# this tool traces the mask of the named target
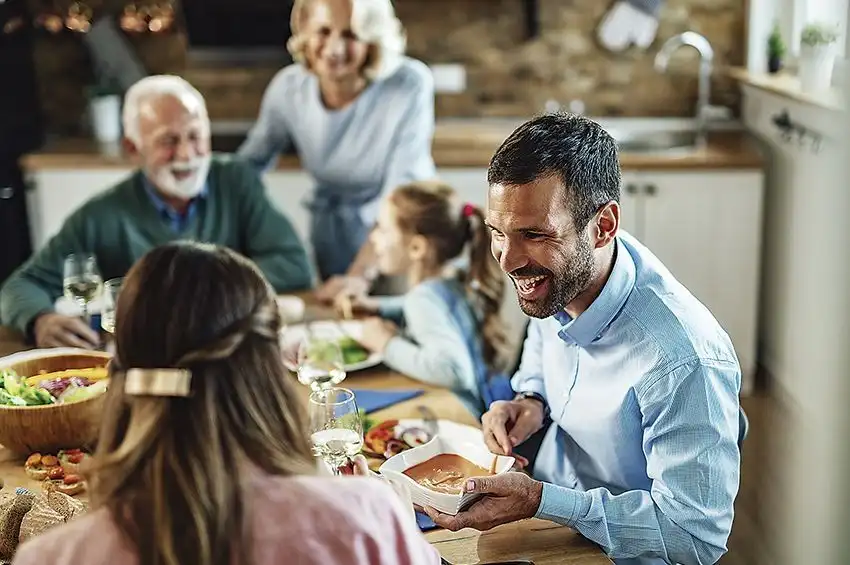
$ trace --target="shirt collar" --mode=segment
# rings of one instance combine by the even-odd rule
[[[621,310],[635,285],[636,275],[636,267],[630,253],[617,238],[615,242],[616,259],[611,273],[600,294],[585,311],[573,320],[564,310],[558,312],[554,316],[563,326],[558,334],[562,340],[576,343],[581,346],[586,347],[601,337],[602,332],[606,329]]]
[[[166,202],[161,196],[153,184],[147,177],[143,175],[143,184],[147,194],[153,204],[159,213],[168,215],[169,216],[175,216],[179,215],[177,211]],[[208,183],[205,182],[200,193],[192,200],[193,204],[198,198],[205,198],[208,194]]]

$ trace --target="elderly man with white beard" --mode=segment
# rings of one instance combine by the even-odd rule
[[[70,215],[58,233],[11,276],[0,291],[0,322],[20,329],[30,341],[41,347],[69,346],[91,348],[98,345],[98,335],[80,319],[56,313],[53,306],[62,293],[64,258],[70,254],[93,254],[105,279],[123,276],[137,259],[154,247],[176,240],[193,240],[228,246],[252,259],[279,293],[309,288],[314,281],[306,252],[288,220],[268,200],[262,182],[251,167],[229,157],[210,153],[210,125],[203,96],[187,82],[178,76],[159,75],[143,78],[126,92],[124,111],[125,148],[139,168],[128,178],[91,199]]]

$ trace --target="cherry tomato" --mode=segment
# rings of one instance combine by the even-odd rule
[[[57,480],[62,479],[65,477],[64,469],[61,467],[52,467],[48,472],[48,478],[53,480]]]
[[[68,455],[68,460],[70,463],[77,464],[81,462],[85,456],[81,453],[79,452]]]
[[[64,484],[68,485],[72,485],[77,483],[81,480],[79,476],[74,474],[64,475]]]
[[[65,454],[71,456],[69,455],[81,454],[82,450],[78,448],[74,449],[65,450],[64,452]]]

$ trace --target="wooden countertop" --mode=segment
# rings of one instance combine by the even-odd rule
[[[698,150],[673,153],[621,153],[621,165],[624,170],[657,169],[677,170],[682,169],[724,169],[761,168],[764,164],[764,159],[755,141],[748,133],[741,131],[711,133],[706,148]],[[520,122],[508,120],[482,120],[449,120],[437,123],[433,145],[433,156],[438,167],[487,167],[494,152]],[[29,170],[81,168],[125,168],[134,166],[118,147],[104,148],[89,139],[66,139],[60,141],[50,142],[41,150],[22,158],[22,165]],[[296,156],[284,156],[279,159],[277,166],[278,170],[296,170],[301,167]]]
[[[438,529],[427,533],[426,537],[439,551],[444,558],[454,565],[522,559],[531,560],[537,565],[553,565],[567,563],[574,565],[611,565],[611,562],[597,546],[571,529],[546,521],[530,519],[498,527],[484,533],[469,529],[453,532]],[[379,420],[389,419],[420,418],[417,407],[423,405],[431,408],[438,417],[473,426],[479,425],[455,395],[447,390],[418,382],[381,366],[373,369],[349,374],[344,384],[354,388],[391,389],[417,388],[426,390],[425,394],[369,415]],[[22,486],[36,491],[41,486],[28,478],[23,469],[23,458],[0,447],[0,475],[5,481],[5,490]],[[19,334],[8,328],[0,327],[0,357],[28,348],[23,343]],[[307,319],[321,319],[329,317],[326,310],[308,305]],[[301,387],[304,402],[307,402],[308,392],[306,387]]]

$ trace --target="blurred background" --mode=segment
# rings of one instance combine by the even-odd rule
[[[408,54],[430,65],[435,80],[437,121],[433,149],[439,175],[471,202],[485,203],[487,161],[502,140],[527,117],[563,108],[598,119],[620,142],[623,168],[623,226],[650,247],[688,288],[711,309],[731,336],[745,372],[743,403],[753,426],[743,452],[743,476],[729,552],[721,563],[850,563],[848,543],[848,335],[849,244],[844,216],[850,211],[846,166],[850,159],[845,103],[848,0],[672,0],[605,2],[590,0],[395,0],[396,12],[408,32]],[[148,74],[173,73],[185,77],[205,95],[212,123],[214,150],[234,151],[256,119],[262,95],[274,73],[292,61],[286,50],[291,2],[284,0],[85,0],[0,0],[0,224],[4,229],[0,282],[46,241],[76,207],[132,170],[119,145],[121,95],[132,82]],[[285,211],[305,240],[308,218],[300,203],[313,184],[294,156],[286,156],[264,177],[271,200]]]

